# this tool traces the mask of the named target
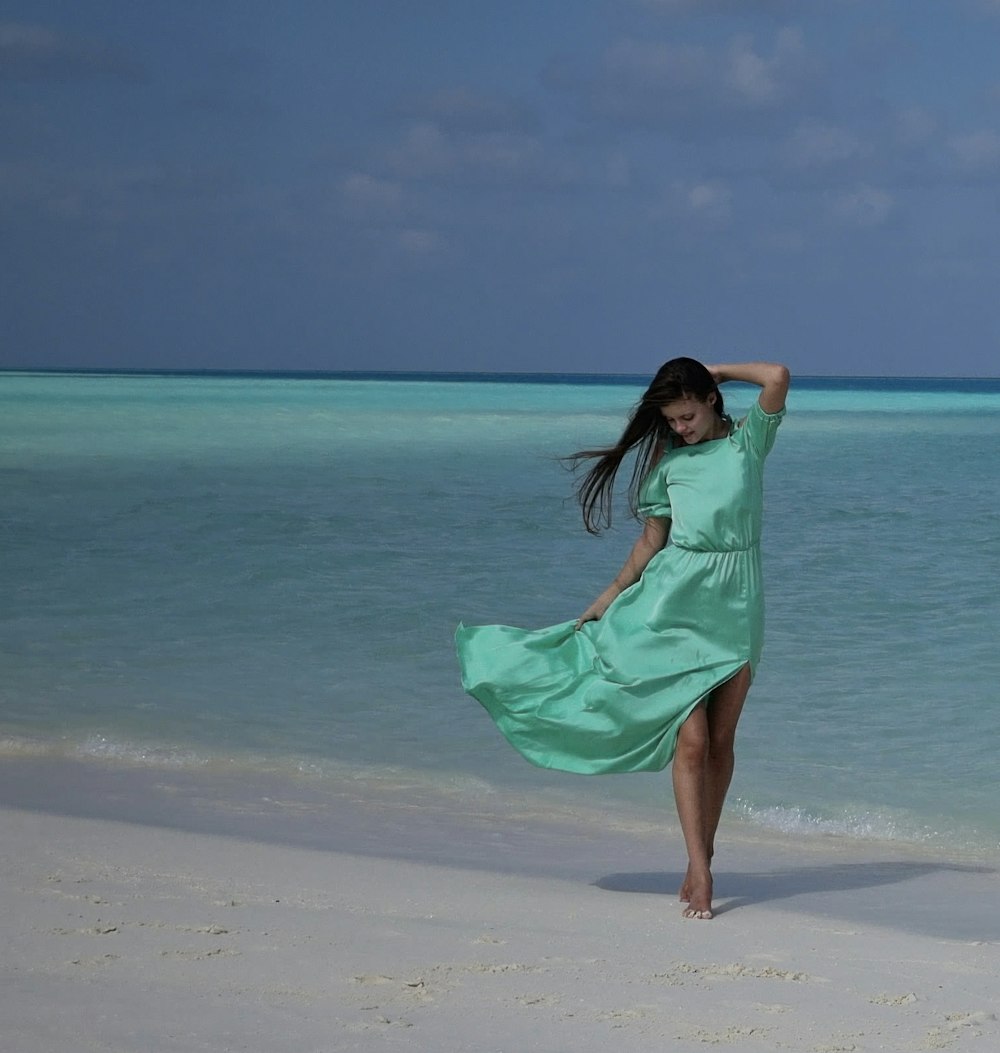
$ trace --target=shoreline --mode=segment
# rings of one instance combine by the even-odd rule
[[[686,865],[680,827],[671,808],[655,819],[616,800],[598,809],[591,800],[579,807],[558,807],[533,795],[469,788],[461,782],[448,794],[419,782],[388,784],[354,777],[331,781],[261,774],[249,781],[244,773],[212,773],[101,765],[78,760],[7,759],[0,771],[0,809],[74,821],[121,824],[277,849],[341,854],[393,864],[433,866],[503,877],[556,880],[672,900]],[[1000,862],[985,856],[943,852],[939,846],[852,838],[830,834],[788,835],[725,816],[720,831],[716,876],[717,914],[775,905],[796,914],[815,913],[953,939],[983,938],[1000,941],[1000,916],[994,920],[993,900],[1000,887]],[[899,887],[916,888],[920,894],[910,901]]]
[[[260,798],[293,799],[304,824],[309,808],[316,812],[347,800],[388,804],[415,797],[430,811],[489,811],[496,808],[544,817],[661,832],[677,826],[668,772],[584,777],[539,769],[519,759],[490,773],[277,754],[269,756],[258,751],[199,755],[195,750],[129,743],[100,743],[100,749],[81,749],[73,743],[9,736],[0,745],[0,804],[99,818],[122,818],[186,829],[225,832],[213,818],[212,799],[221,815],[244,811]],[[736,779],[722,820],[738,838],[804,846],[839,840],[849,852],[855,845],[877,845],[942,861],[957,860],[1000,867],[1000,830],[994,822],[987,828],[940,814],[932,816],[889,806],[836,812],[813,811],[799,805],[753,801]],[[272,834],[264,827],[247,829],[247,836],[288,841],[287,833],[280,827]],[[115,799],[124,792],[132,799],[127,808]],[[315,832],[307,830],[305,844],[316,844]],[[184,804],[198,799],[197,815]]]
[[[788,857],[771,844],[753,846],[726,836],[717,917],[710,922],[682,920],[676,894],[682,848],[629,835],[630,849],[565,828],[539,843],[568,874],[504,872],[494,864],[519,844],[515,828],[479,868],[173,829],[130,822],[2,808],[0,934],[8,950],[0,970],[0,1004],[7,1041],[21,1053],[69,1053],[78,1049],[156,1053],[241,1049],[264,1053],[438,1049],[477,1053],[629,1050],[700,1049],[707,1043],[750,1051],[993,1049],[1000,1034],[993,1004],[1000,957],[1000,920],[995,920],[996,870],[932,865],[911,859],[847,856],[838,843]],[[429,828],[395,826],[398,837],[424,838]]]

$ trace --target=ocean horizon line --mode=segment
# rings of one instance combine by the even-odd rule
[[[34,375],[143,378],[186,378],[321,380],[382,381],[441,383],[495,383],[593,385],[633,385],[646,383],[651,373],[603,373],[539,371],[377,370],[295,370],[150,367],[0,366],[0,375]],[[794,384],[820,387],[859,386],[881,383],[916,386],[972,384],[977,386],[994,385],[1000,390],[1000,376],[880,374],[794,374]]]

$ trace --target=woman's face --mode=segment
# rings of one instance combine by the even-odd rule
[[[685,444],[692,445],[717,437],[719,418],[714,409],[716,398],[715,393],[710,393],[704,401],[697,398],[689,397],[671,402],[661,407],[660,411],[669,427]]]

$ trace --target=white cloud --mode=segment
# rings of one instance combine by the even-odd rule
[[[119,50],[100,42],[53,30],[45,26],[13,23],[0,23],[0,81],[65,81],[104,78],[139,80],[142,72],[138,64]]]
[[[937,131],[939,123],[935,116],[921,107],[911,107],[900,112],[896,117],[895,125],[896,139],[902,145],[907,147],[920,146],[930,141]]]
[[[845,222],[864,227],[873,227],[880,226],[887,222],[895,207],[895,201],[892,195],[885,191],[871,186],[862,185],[852,191],[840,194],[834,197],[831,203],[832,210],[835,216]]]
[[[605,72],[614,80],[649,88],[660,87],[682,89],[700,88],[709,82],[711,59],[706,49],[693,45],[675,45],[667,43],[627,38],[614,43],[604,57]]]
[[[1000,134],[990,128],[954,136],[948,142],[950,149],[962,168],[969,172],[990,172],[1000,168]]]
[[[404,252],[413,257],[425,258],[439,252],[443,247],[443,240],[437,232],[429,229],[413,228],[407,228],[398,233],[398,245]]]
[[[694,185],[687,190],[686,197],[690,212],[717,222],[727,219],[731,211],[732,194],[729,188],[720,182],[708,182]]]
[[[805,49],[801,33],[793,29],[784,29],[777,35],[774,52],[770,58],[765,58],[754,50],[753,41],[748,37],[739,37],[733,40],[729,47],[727,67],[724,74],[726,83],[736,96],[751,106],[764,107],[780,102],[785,94],[788,75],[803,61]]]
[[[409,98],[399,103],[396,109],[401,116],[418,121],[428,121],[445,130],[474,133],[532,131],[536,129],[538,122],[532,110],[522,103],[505,97],[484,95],[463,85]]]
[[[671,184],[661,199],[650,209],[650,218],[656,221],[671,220],[692,220],[712,226],[722,226],[729,220],[732,210],[732,191],[726,184],[718,180],[710,180],[695,182],[678,180]]]
[[[770,50],[760,48],[750,36],[736,36],[719,48],[629,37],[618,40],[605,51],[598,74],[590,86],[592,107],[598,115],[626,123],[653,126],[673,125],[687,128],[700,134],[719,122],[740,123],[745,130],[747,119],[775,113],[801,104],[810,75],[805,46],[798,30],[783,30],[776,34]]]
[[[410,126],[399,145],[387,151],[386,162],[399,179],[434,180],[484,186],[520,185],[552,188],[577,182],[577,173],[568,165],[547,152],[540,139],[526,134],[499,132],[467,135],[449,134],[433,123],[421,122]]]
[[[729,67],[725,72],[726,82],[736,95],[745,99],[752,105],[767,105],[774,102],[780,96],[780,89],[770,64],[753,50],[752,42],[742,38],[733,42],[730,48]]]
[[[855,134],[844,127],[817,122],[808,122],[799,126],[786,141],[783,152],[786,162],[793,167],[800,169],[824,168],[853,159],[862,152],[862,144]]]
[[[542,161],[542,148],[538,141],[524,137],[498,134],[478,138],[464,145],[459,156],[464,166],[485,173],[492,173],[501,178],[521,175],[537,170]]]
[[[399,183],[378,178],[362,172],[355,172],[345,178],[339,186],[344,205],[349,214],[357,217],[366,216],[392,214],[398,211],[402,197],[402,189]]]
[[[390,165],[402,178],[421,178],[448,173],[455,166],[455,155],[449,140],[437,125],[429,122],[420,122],[411,125],[407,130],[400,144],[389,151],[388,157]]]

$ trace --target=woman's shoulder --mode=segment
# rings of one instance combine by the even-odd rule
[[[739,445],[748,447],[764,457],[773,446],[777,429],[786,414],[785,406],[773,413],[766,411],[758,401],[754,401],[747,413],[737,421],[731,432],[731,436]]]

